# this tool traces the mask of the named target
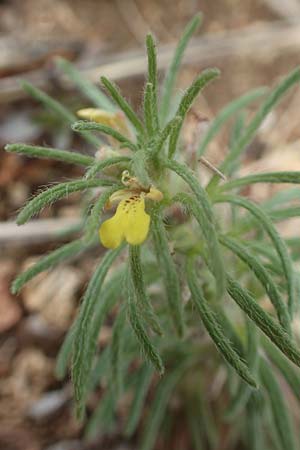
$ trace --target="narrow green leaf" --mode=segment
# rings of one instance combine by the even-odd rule
[[[278,232],[272,223],[272,222],[266,213],[252,202],[242,197],[231,195],[221,195],[214,199],[216,203],[222,203],[226,202],[237,205],[248,210],[260,223],[272,241],[280,259],[287,282],[288,286],[288,303],[290,316],[292,316],[295,303],[295,285],[292,261],[285,243],[281,238]]]
[[[73,82],[80,90],[94,105],[98,107],[109,111],[113,111],[114,107],[112,103],[106,95],[98,88],[86,78],[84,78],[81,72],[75,68],[75,66],[67,60],[61,57],[57,57],[55,61],[59,69],[61,69]]]
[[[258,369],[259,365],[259,338],[257,330],[256,325],[247,318],[246,324],[247,328],[247,346],[246,355],[247,361],[249,368],[254,375],[257,376]],[[226,419],[231,421],[235,419],[242,411],[249,399],[253,391],[248,385],[243,382],[241,382],[237,391],[231,402],[225,415]]]
[[[125,308],[122,308],[117,317],[114,324],[112,333],[111,346],[111,353],[110,351],[111,359],[111,365],[112,379],[111,381],[113,384],[117,398],[121,393],[123,388],[122,371],[122,358],[124,339],[124,330],[126,317],[126,313]]]
[[[71,356],[71,355],[75,333],[75,327],[76,326],[72,325],[64,339],[63,343],[60,348],[58,355],[56,359],[55,373],[56,377],[60,380],[64,379],[67,373],[68,366]]]
[[[155,122],[155,116],[154,107],[155,109],[154,100],[154,94],[153,90],[154,90],[153,84],[148,82],[145,87],[144,96],[144,120],[147,132],[149,137],[153,137],[154,134],[157,129],[157,125]]]
[[[35,264],[25,271],[18,275],[12,284],[11,289],[12,293],[15,294],[19,292],[24,285],[30,280],[40,273],[60,263],[80,254],[88,248],[90,244],[88,245],[82,241],[82,238],[66,244],[51,252],[47,255],[39,259]]]
[[[226,121],[243,108],[244,108],[262,96],[266,93],[266,88],[258,88],[246,93],[238,98],[227,104],[218,114],[211,124],[200,143],[199,147],[197,151],[197,156],[200,157],[203,155],[208,145],[216,135]]]
[[[97,348],[98,336],[105,317],[117,301],[120,296],[120,286],[124,278],[124,268],[119,267],[105,284],[101,292],[101,299],[97,303],[95,307],[94,318],[89,325],[90,335],[88,336],[89,340],[87,347],[89,348],[87,356],[92,358],[95,353]],[[75,336],[77,327],[80,319],[80,314],[74,322],[68,332],[58,354],[56,368],[56,374],[59,379],[63,379],[66,375],[68,364],[70,359],[73,346],[73,340]],[[105,357],[103,357],[103,361],[98,361],[91,375],[89,390],[93,388],[101,376],[101,370],[105,370]],[[106,354],[106,349],[102,352]]]
[[[176,117],[170,120],[163,129],[159,133],[157,139],[151,149],[151,153],[155,156],[159,154],[168,138],[176,127],[177,127],[181,120],[180,116],[176,116]]]
[[[238,374],[246,383],[252,387],[257,388],[257,384],[247,365],[243,362],[238,354],[234,349],[229,341],[223,333],[213,312],[205,299],[201,288],[198,282],[193,266],[193,262],[190,258],[187,265],[187,279],[191,294],[192,294],[192,299],[204,325],[211,338],[222,356],[235,370]]]
[[[202,15],[197,13],[187,25],[179,41],[169,68],[166,74],[163,85],[162,90],[162,94],[161,109],[160,111],[163,123],[168,116],[173,92],[184,52],[186,48],[191,37],[196,30],[199,26],[202,20]]]
[[[158,212],[152,215],[152,228],[155,250],[162,275],[164,281],[166,294],[169,306],[170,313],[174,323],[175,328],[179,336],[183,336],[184,332],[184,315],[181,296],[180,278],[177,272],[169,249],[166,231],[160,213]]]
[[[195,412],[196,417],[198,420],[198,425],[203,435],[205,442],[207,442],[209,449],[217,449],[220,445],[220,437],[218,431],[218,425],[216,422],[216,418],[213,410],[214,408],[210,400],[205,387],[206,385],[205,375],[199,374],[199,389],[195,390],[194,392],[190,392],[191,397],[191,401],[196,411]]]
[[[283,204],[286,205],[286,203],[291,201],[298,200],[300,199],[300,187],[292,187],[292,188],[281,190],[273,194],[272,197],[267,200],[263,202],[262,206],[264,210],[269,211],[278,206]],[[300,182],[300,177],[299,180]]]
[[[89,189],[94,187],[105,186],[111,186],[113,182],[108,180],[77,180],[69,182],[60,183],[45,190],[36,196],[26,204],[18,215],[16,221],[19,226],[25,223],[29,220],[35,215],[39,213],[45,206],[49,205],[66,196],[72,193]]]
[[[260,108],[244,131],[242,135],[219,168],[224,172],[227,173],[231,166],[240,156],[245,147],[249,145],[263,121],[268,114],[283,97],[286,92],[298,82],[300,81],[300,72],[299,68],[295,68],[287,77],[283,79],[267,97]]]
[[[225,313],[223,309],[223,305],[218,303],[214,305],[215,316],[222,329],[236,351],[242,359],[245,359],[246,352],[243,343],[240,338],[239,333],[235,326],[234,326],[232,322]]]
[[[100,385],[101,380],[105,373],[107,373],[109,368],[111,357],[110,352],[111,354],[111,348],[107,345],[100,353],[97,358],[93,369],[91,373],[90,382],[88,389],[89,391],[93,391],[98,387],[96,386]]]
[[[161,424],[166,413],[166,411],[171,394],[183,375],[186,368],[185,364],[181,364],[162,379],[157,386],[155,396],[151,406],[147,420],[145,424],[139,447],[140,450],[152,450],[154,446]]]
[[[229,138],[229,146],[231,149],[240,137],[241,136],[245,126],[246,119],[246,115],[245,110],[240,110],[242,111],[238,112],[237,116],[231,130]]]
[[[192,84],[186,91],[182,98],[177,111],[176,116],[181,117],[181,120],[170,136],[169,144],[168,157],[172,159],[176,151],[179,136],[184,119],[191,106],[198,95],[207,84],[215,78],[220,75],[220,71],[215,68],[211,69],[206,69],[196,78]]]
[[[247,447],[250,450],[267,450],[265,444],[263,429],[263,415],[260,409],[259,404],[259,390],[258,393],[252,393],[246,409],[246,437]]]
[[[283,183],[300,184],[300,171],[284,171],[280,172],[274,172],[262,173],[251,175],[246,176],[241,178],[234,179],[224,183],[219,187],[220,191],[227,191],[233,189],[242,187],[248,185],[258,183]]]
[[[129,317],[130,323],[137,339],[146,358],[161,375],[164,373],[164,367],[160,356],[158,352],[152,343],[147,335],[143,322],[143,320],[138,310],[134,297],[134,293],[132,283],[130,279],[128,279],[128,307]]]
[[[173,160],[173,161],[164,161],[165,166],[179,175],[189,186],[195,195],[196,199],[196,202],[190,202],[189,197],[183,196],[182,199],[187,206],[192,205],[193,213],[201,228],[206,240],[206,243],[210,251],[209,256],[211,263],[213,272],[216,279],[217,295],[220,299],[225,289],[225,277],[224,266],[217,236],[215,219],[210,201],[205,190],[201,186],[194,173],[185,165]]]
[[[136,145],[132,143],[129,139],[113,128],[112,127],[95,122],[91,121],[85,121],[79,120],[72,124],[71,128],[75,131],[95,131],[100,132],[112,137],[133,151],[136,151],[137,149]]]
[[[121,94],[117,86],[105,77],[101,77],[101,81],[111,96],[114,101],[120,108],[135,128],[139,134],[144,135],[144,130],[142,122],[140,120],[129,104]]]
[[[291,206],[291,207],[273,210],[269,210],[268,212],[268,216],[270,217],[272,221],[276,222],[285,220],[291,218],[300,216],[300,206]]]
[[[64,122],[71,124],[77,120],[76,116],[64,106],[56,100],[51,97],[47,94],[34,86],[31,83],[23,81],[21,84],[23,89],[33,98],[38,101],[42,103],[44,107],[54,112],[56,116],[60,117]],[[101,141],[94,136],[88,133],[82,133],[82,136],[90,143],[98,147],[101,145]]]
[[[157,55],[156,46],[152,35],[148,34],[146,38],[146,44],[148,60],[148,81],[152,86],[151,91],[151,95],[152,101],[151,99],[152,106],[151,108],[153,117],[153,121],[154,131],[157,131],[159,127],[158,106],[157,93]]]
[[[87,348],[86,359],[89,365],[97,351],[98,339],[101,328],[105,319],[117,302],[121,300],[122,295],[124,291],[122,288],[125,276],[125,270],[123,266],[114,271],[113,275],[105,283],[100,293],[99,298],[95,306],[93,319],[89,325],[89,332],[87,336],[86,346]],[[91,390],[93,381],[98,373],[95,366],[95,370],[92,370],[90,378],[91,380],[87,390]]]
[[[247,315],[263,332],[281,351],[291,361],[296,365],[300,367],[300,352],[286,332],[275,321],[270,315],[266,313],[247,290],[243,288],[234,280],[228,275],[227,280],[228,280],[227,289],[230,296]]]
[[[288,406],[282,394],[282,390],[271,369],[265,360],[261,357],[260,364],[260,373],[264,386],[268,393],[271,404],[271,407],[273,418],[280,441],[282,450],[296,450],[297,446],[296,441],[295,432],[289,412]]]
[[[254,273],[256,277],[261,283],[270,299],[277,313],[279,321],[285,330],[291,335],[290,317],[285,303],[276,285],[268,272],[258,258],[254,257],[247,249],[247,248],[229,237],[223,236],[219,236],[220,243],[229,249],[241,259]]]
[[[72,364],[72,376],[74,387],[75,398],[77,405],[77,417],[82,420],[84,413],[84,402],[89,381],[92,362],[92,356],[89,352],[89,339],[91,332],[91,322],[93,318],[97,301],[106,275],[108,270],[123,248],[122,246],[115,250],[107,252],[96,269],[90,281],[84,296],[79,313],[75,336],[74,336]]]
[[[116,157],[111,157],[104,160],[94,162],[94,163],[87,171],[85,175],[86,180],[87,179],[91,179],[95,177],[97,173],[108,167],[122,163],[129,163],[131,162],[131,158],[127,156],[114,156]]]
[[[182,193],[177,195],[174,199],[174,201],[179,201],[192,213],[199,225],[202,231],[207,248],[208,258],[205,260],[214,276],[216,281],[216,296],[219,300],[222,298],[224,286],[224,267],[223,260],[216,232],[212,226],[214,222],[210,222],[205,216],[203,208],[195,202],[194,198],[189,194]]]
[[[146,292],[146,288],[144,278],[143,270],[141,260],[141,253],[140,246],[134,246],[130,245],[129,250],[129,256],[130,272],[134,294],[136,300],[136,304],[143,318],[149,325],[154,332],[160,335],[162,334],[162,330],[157,317],[152,306],[149,298]]]
[[[194,400],[193,398],[193,402],[189,402],[191,403],[186,406],[186,412],[187,420],[189,428],[189,433],[191,437],[193,444],[193,450],[204,450],[205,448],[205,444],[201,431],[202,431],[200,425],[201,419],[197,414],[195,411],[195,408],[193,404]]]
[[[288,383],[297,399],[300,401],[300,375],[299,371],[293,366],[290,363],[281,352],[278,351],[271,343],[264,339],[263,341],[263,345],[266,351],[268,356],[274,365],[279,369],[286,381]]]
[[[115,419],[116,400],[116,396],[113,387],[108,387],[100,400],[98,405],[88,422],[86,426],[84,435],[85,439],[91,440],[101,433],[105,433],[107,434],[112,431]]]
[[[90,166],[95,162],[94,158],[86,155],[84,155],[74,152],[56,149],[55,148],[43,147],[19,143],[14,144],[9,144],[4,147],[4,150],[11,153],[18,153],[23,154],[29,157],[45,158],[57,160],[62,161],[68,163],[76,164],[84,166]]]
[[[137,428],[142,412],[147,392],[150,386],[151,381],[153,374],[153,370],[149,365],[144,364],[144,366],[140,369],[136,384],[134,387],[134,396],[132,404],[129,410],[129,414],[127,420],[125,428],[125,435],[130,438],[135,432]]]

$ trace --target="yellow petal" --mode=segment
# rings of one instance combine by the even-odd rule
[[[121,201],[118,206],[115,215],[111,218],[102,223],[99,230],[99,234],[102,245],[111,249],[117,248],[125,238],[128,243],[132,245],[139,245],[144,242],[148,234],[150,222],[150,216],[145,211],[145,203],[144,198],[137,194],[126,198]]]
[[[122,242],[124,238],[124,233],[120,221],[120,216],[116,213],[112,218],[107,220],[102,223],[99,230],[99,234],[100,240],[103,246],[110,249],[114,249],[118,247]]]
[[[96,122],[105,125],[109,126],[113,126],[115,121],[115,113],[109,112],[101,109],[93,108],[85,108],[78,111],[77,110],[77,115],[81,118]]]
[[[130,204],[127,215],[127,219],[123,223],[123,227],[125,238],[128,243],[132,245],[138,245],[142,244],[147,237],[149,230],[150,221],[150,217],[145,211],[145,205],[144,198],[140,197]]]

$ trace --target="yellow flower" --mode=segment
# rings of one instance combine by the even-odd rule
[[[99,234],[102,245],[111,249],[117,248],[125,239],[130,245],[139,245],[143,243],[147,237],[150,224],[150,217],[145,211],[145,197],[158,201],[162,199],[162,193],[151,186],[149,193],[127,190],[125,189],[114,193],[111,197],[108,203],[108,207],[110,207],[112,203],[119,200],[122,198],[113,217],[103,222],[99,230]]]

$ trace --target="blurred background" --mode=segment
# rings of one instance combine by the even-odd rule
[[[89,79],[97,83],[103,73],[117,82],[128,99],[138,108],[146,66],[144,52],[144,38],[149,29],[155,34],[159,47],[159,65],[161,77],[170,57],[171,52],[188,20],[200,10],[203,14],[203,24],[196,34],[186,55],[186,64],[180,75],[179,89],[183,89],[201,69],[212,66],[220,67],[223,77],[206,89],[196,106],[197,114],[207,124],[225,104],[252,88],[272,85],[299,64],[300,36],[300,2],[294,0],[154,0],[0,0],[0,336],[0,450],[85,450],[100,449],[129,450],[135,448],[133,442],[125,442],[118,429],[108,436],[103,430],[92,444],[82,443],[82,426],[73,419],[71,407],[71,389],[69,381],[59,382],[54,377],[55,357],[73,317],[99,251],[92,251],[80,259],[37,277],[25,287],[17,298],[10,294],[9,286],[15,275],[65,239],[58,231],[79,222],[79,196],[74,195],[43,211],[35,221],[18,229],[14,223],[16,213],[26,200],[42,186],[82,175],[81,169],[58,162],[26,158],[15,154],[7,154],[2,149],[6,143],[23,142],[65,149],[77,149],[87,154],[93,151],[64,124],[37,102],[29,98],[20,86],[20,80],[27,80],[50,94],[74,111],[90,105],[57,68],[54,62],[55,56],[62,56],[70,60]],[[243,173],[252,173],[261,170],[300,170],[300,136],[299,117],[300,91],[294,90],[264,124],[255,141],[248,149],[242,169]],[[217,166],[225,154],[226,130],[210,146],[208,158]],[[271,188],[253,187],[249,194],[256,200],[267,198]],[[174,449],[187,449],[183,428],[174,441]],[[108,322],[102,329],[100,340],[104,344],[110,336],[111,328]],[[300,226],[292,219],[281,231],[286,235]],[[191,116],[184,135],[188,141],[195,118]],[[126,401],[120,412],[120,424],[126,412]],[[99,397],[99,392],[90,401],[91,409]],[[158,443],[157,450],[164,448]]]

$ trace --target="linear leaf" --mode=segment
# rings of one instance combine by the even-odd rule
[[[90,179],[95,177],[97,173],[105,169],[106,168],[122,163],[127,163],[127,164],[131,162],[131,158],[127,156],[114,156],[116,157],[111,157],[104,160],[99,161],[95,161],[93,165],[88,169],[85,175],[85,179]]]
[[[263,415],[259,407],[259,399],[256,397],[259,397],[259,392],[252,394],[246,408],[246,437],[247,447],[250,450],[267,450],[265,444],[263,429]]]
[[[197,13],[187,25],[179,41],[169,68],[166,74],[162,88],[162,98],[160,111],[163,123],[168,115],[173,92],[179,70],[182,60],[184,52],[192,35],[196,30],[199,26],[202,20],[202,15]]]
[[[131,142],[128,138],[113,128],[109,126],[95,122],[91,121],[85,121],[79,120],[72,124],[71,128],[75,131],[95,131],[100,132],[112,137],[121,143],[122,145],[127,147],[133,151],[136,151],[137,149],[136,145]]]
[[[29,157],[47,158],[62,161],[68,163],[77,164],[85,166],[90,166],[95,162],[94,158],[86,155],[84,155],[74,152],[56,149],[54,148],[37,146],[20,143],[16,143],[14,144],[9,144],[4,147],[4,150],[11,153],[18,153],[23,154]]]
[[[44,207],[51,204],[55,202],[61,198],[67,196],[72,193],[89,189],[94,187],[105,186],[111,186],[114,182],[107,180],[77,180],[69,182],[60,183],[45,190],[36,196],[26,204],[18,215],[16,221],[19,226],[25,223],[35,215],[39,213]]]
[[[110,111],[114,110],[114,106],[107,96],[98,88],[86,78],[84,78],[81,72],[75,68],[75,66],[67,60],[61,57],[57,57],[55,61],[59,69],[61,69],[73,82],[88,99],[98,107]]]
[[[207,69],[201,72],[201,74],[196,78],[192,84],[186,91],[182,98],[177,111],[176,116],[181,117],[181,120],[170,136],[169,144],[168,157],[172,159],[176,151],[179,136],[182,126],[184,119],[186,115],[193,103],[196,98],[200,92],[206,85],[220,74],[219,70],[215,68],[211,69]]]
[[[256,327],[256,325],[247,318],[246,324],[247,326],[247,343],[246,358],[250,369],[253,374],[257,375],[259,363],[259,339]],[[240,414],[243,409],[248,401],[252,393],[252,391],[246,383],[241,382],[237,391],[231,402],[225,415],[226,418],[231,421],[236,418],[238,414]]]
[[[67,373],[68,366],[71,356],[73,344],[73,340],[75,335],[75,327],[72,325],[64,339],[63,343],[60,348],[58,355],[56,359],[55,373],[57,377],[59,380],[63,380]]]
[[[237,242],[237,241],[225,236],[219,236],[220,243],[229,249],[241,259],[254,273],[257,278],[262,284],[274,307],[277,313],[279,321],[285,330],[290,334],[291,332],[290,319],[287,307],[278,289],[268,272],[260,261],[248,251],[246,247]]]
[[[54,112],[56,116],[60,117],[63,121],[70,124],[76,121],[76,116],[64,106],[59,102],[51,97],[47,94],[41,90],[32,85],[31,83],[23,81],[21,84],[23,89],[33,98],[38,101],[42,103],[44,107]],[[94,136],[89,133],[82,133],[82,136],[90,143],[97,147],[101,144],[101,141]]]
[[[229,294],[232,298],[245,313],[281,351],[284,354],[296,365],[300,367],[300,352],[286,332],[275,321],[270,315],[266,313],[247,290],[243,288],[234,280],[228,275],[227,280],[228,280],[227,289]]]
[[[246,93],[228,104],[221,110],[211,124],[200,143],[199,147],[197,151],[197,156],[200,157],[203,155],[208,145],[215,136],[219,131],[225,122],[240,110],[259,98],[266,93],[266,88],[258,88]]]
[[[124,332],[126,316],[125,308],[122,308],[115,320],[112,332],[111,347],[111,367],[112,377],[111,382],[113,384],[117,397],[121,394],[123,388],[122,371],[122,362],[124,339]]]
[[[268,211],[268,214],[270,218],[274,221],[279,221],[286,220],[286,219],[300,216],[300,207],[298,206],[291,206],[291,207],[273,210]]]
[[[219,168],[226,173],[234,162],[238,159],[240,155],[245,148],[252,140],[263,121],[268,114],[283,97],[286,92],[298,82],[300,81],[300,72],[299,68],[295,68],[287,77],[283,79],[267,97],[260,108],[244,131],[242,135]]]
[[[246,117],[246,114],[244,110],[243,110],[238,113],[235,121],[231,130],[229,138],[229,143],[230,149],[240,137],[242,133],[245,126]]]
[[[167,234],[160,213],[158,212],[152,215],[152,229],[155,249],[158,261],[163,278],[170,311],[174,324],[176,330],[179,336],[183,336],[184,332],[184,314],[182,305],[180,284],[179,279],[179,275],[176,270],[176,268],[169,250]]]
[[[158,107],[157,92],[157,52],[155,42],[152,35],[148,34],[146,37],[146,44],[148,60],[148,81],[152,87],[150,91],[151,93],[151,101],[152,107],[151,107],[153,119],[153,131],[157,131],[159,127]]]
[[[206,192],[201,186],[194,173],[185,165],[173,160],[173,161],[164,161],[165,166],[179,175],[189,186],[195,195],[197,203],[195,207],[195,203],[188,200],[188,204],[192,206],[193,210],[193,214],[197,214],[196,218],[201,228],[206,240],[206,243],[210,251],[209,257],[211,262],[213,272],[216,279],[218,297],[221,297],[225,289],[225,275],[223,261],[217,236],[215,219],[210,201]],[[188,198],[186,196],[181,198],[186,202]]]
[[[25,271],[18,275],[12,284],[11,289],[12,293],[15,294],[19,292],[24,285],[30,280],[40,273],[60,263],[81,253],[87,249],[90,244],[84,243],[82,239],[78,239],[66,244],[51,252],[47,255],[39,259],[35,264]]]
[[[215,198],[215,203],[221,203],[228,202],[242,207],[248,210],[253,216],[257,218],[272,241],[275,248],[281,261],[283,269],[288,285],[288,303],[290,316],[292,316],[295,303],[295,284],[293,267],[291,258],[289,254],[287,246],[280,236],[267,214],[259,207],[252,202],[242,197],[230,195],[222,195]]]
[[[122,286],[124,282],[125,271],[123,267],[117,269],[114,273],[105,283],[101,290],[99,298],[95,306],[94,315],[93,319],[89,325],[89,331],[86,345],[87,349],[86,357],[87,361],[92,361],[95,354],[96,354],[99,334],[104,321],[107,315],[122,296],[123,291]],[[88,385],[88,390],[92,390],[92,383],[97,373],[96,366],[91,372],[91,379],[89,387]]]
[[[129,410],[129,414],[127,420],[125,428],[125,435],[129,437],[133,435],[137,428],[142,412],[142,410],[147,392],[149,388],[153,374],[153,369],[149,366],[145,364],[140,370],[134,389],[134,396],[132,404]]]
[[[122,246],[115,250],[107,252],[93,274],[86,291],[81,305],[77,323],[73,346],[72,371],[72,375],[75,397],[77,405],[77,414],[78,418],[82,418],[84,414],[84,401],[89,381],[92,362],[92,356],[89,352],[89,339],[91,332],[91,323],[95,311],[95,307],[106,275],[108,270],[123,248]]]
[[[263,202],[262,207],[267,211],[271,210],[276,207],[283,204],[285,205],[288,201],[289,202],[296,200],[299,200],[300,196],[300,187],[294,187],[282,190],[281,190],[273,194],[272,197]]]
[[[153,345],[146,332],[144,325],[143,320],[138,310],[134,297],[134,293],[132,283],[130,279],[128,279],[128,310],[130,323],[137,339],[146,358],[161,375],[164,373],[164,367],[160,356],[157,350]]]
[[[181,119],[178,115],[176,117],[170,120],[166,125],[159,133],[157,137],[157,139],[151,149],[152,155],[158,155],[162,149],[169,136],[171,135],[174,130],[178,125],[180,123]]]
[[[110,346],[106,346],[100,353],[97,357],[95,363],[95,364],[91,373],[90,382],[88,389],[90,391],[94,391],[98,385],[100,385],[101,380],[105,373],[108,372],[110,362],[111,358],[110,354],[111,350]]]
[[[202,231],[204,237],[208,252],[208,257],[206,261],[210,270],[213,274],[216,280],[216,297],[220,299],[223,295],[224,275],[224,268],[223,261],[220,248],[218,244],[217,236],[214,230],[211,226],[214,222],[210,222],[211,225],[209,227],[209,222],[204,214],[203,208],[196,203],[192,197],[188,194],[183,193],[178,195],[173,199],[180,202],[192,213],[199,225]]]
[[[286,381],[288,383],[297,399],[300,401],[300,375],[299,371],[295,367],[291,365],[289,361],[275,347],[265,339],[263,341],[263,345],[266,351],[268,356],[274,365],[279,369]]]
[[[144,130],[142,122],[140,120],[129,104],[121,94],[117,86],[105,77],[101,76],[101,81],[111,96],[114,101],[120,108],[135,128],[138,133],[142,135],[144,134]]]
[[[85,439],[92,439],[96,437],[100,433],[108,433],[112,430],[114,423],[115,417],[114,419],[116,404],[116,396],[114,391],[112,387],[108,387],[105,392],[100,401],[97,407],[93,413],[86,426],[84,435]]]
[[[146,292],[146,288],[144,278],[143,270],[141,261],[141,257],[140,246],[132,246],[132,244],[129,248],[129,256],[130,272],[132,283],[136,304],[143,318],[149,325],[154,332],[160,335],[162,334],[162,330],[149,298]]]
[[[145,87],[144,96],[144,120],[147,132],[149,137],[152,138],[157,128],[157,125],[154,120],[155,116],[154,107],[155,109],[154,100],[154,95],[153,90],[154,88],[152,84],[152,83],[147,82]]]
[[[248,185],[258,183],[281,183],[300,184],[300,171],[284,171],[280,172],[274,172],[262,173],[251,175],[246,176],[241,178],[234,179],[224,183],[219,187],[220,191],[227,191],[231,189],[239,188]]]
[[[150,411],[143,432],[139,448],[141,450],[152,450],[154,446],[160,427],[166,411],[171,394],[183,375],[186,367],[183,363],[165,376],[159,383],[156,390],[155,397],[152,403]]]
[[[271,369],[265,360],[261,357],[260,364],[260,373],[262,381],[269,396],[273,418],[280,441],[282,450],[295,450],[299,447],[296,444],[295,432],[289,412],[288,406],[282,394],[282,390]]]
[[[204,325],[208,333],[222,356],[235,370],[242,379],[250,386],[256,388],[257,384],[247,365],[243,362],[238,354],[234,349],[229,341],[223,333],[213,312],[205,299],[195,273],[191,259],[187,266],[187,279],[191,294],[192,294],[192,299]]]

